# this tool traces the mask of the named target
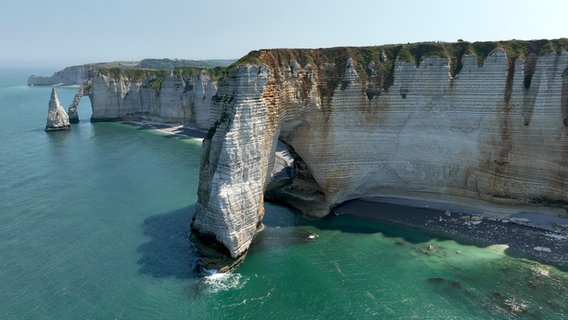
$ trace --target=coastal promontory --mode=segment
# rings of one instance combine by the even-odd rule
[[[338,210],[351,211],[359,206],[339,207],[355,199],[399,199],[440,204],[442,223],[447,209],[453,212],[450,219],[461,221],[454,208],[469,208],[484,220],[496,212],[539,213],[566,217],[568,205],[568,52],[568,39],[552,40],[444,43],[440,42],[318,49],[271,49],[254,51],[227,67],[174,66],[170,60],[151,61],[144,67],[125,65],[97,65],[80,85],[69,110],[70,122],[78,122],[77,109],[81,97],[88,96],[92,107],[91,121],[139,121],[181,124],[207,131],[203,142],[196,211],[191,227],[191,238],[201,252],[203,266],[225,269],[243,258],[257,232],[262,229],[264,200],[285,203],[307,216],[320,218]],[[449,236],[463,236],[481,220],[465,220],[467,229]],[[568,230],[562,221],[550,230]],[[410,218],[389,215],[391,221],[404,221]],[[437,230],[457,230],[451,224]],[[149,68],[166,64],[168,69]],[[558,240],[565,235],[552,235]]]
[[[321,217],[348,200],[375,196],[437,200],[449,203],[475,206],[498,205],[549,208],[565,213],[568,199],[568,40],[432,43],[320,49],[278,49],[253,51],[230,67],[218,83],[218,90],[211,100],[209,135],[204,141],[199,184],[197,210],[192,226],[193,233],[207,243],[213,241],[234,259],[244,256],[262,222],[265,197],[288,204],[306,215]],[[295,162],[286,182],[272,189],[271,180],[276,145],[279,141],[286,145]]]

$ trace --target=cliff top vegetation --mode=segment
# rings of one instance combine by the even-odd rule
[[[414,62],[416,66],[420,65],[422,58],[432,56],[446,57],[449,61],[451,77],[455,77],[462,70],[462,57],[467,54],[477,56],[477,65],[481,67],[488,56],[496,50],[503,49],[511,62],[517,59],[525,60],[528,56],[533,54],[537,56],[568,50],[568,38],[550,40],[532,40],[528,41],[516,40],[501,41],[471,42],[460,40],[452,43],[446,42],[427,42],[358,47],[341,47],[310,49],[265,49],[252,51],[237,61],[229,65],[233,60],[197,60],[145,59],[137,63],[118,62],[97,64],[96,69],[103,74],[116,78],[122,76],[127,77],[134,81],[142,81],[149,79],[149,86],[159,91],[163,78],[171,72],[177,75],[192,77],[206,70],[212,80],[217,80],[226,76],[237,66],[250,63],[257,64],[265,63],[271,66],[284,67],[290,67],[290,61],[294,60],[303,66],[310,64],[315,65],[328,64],[331,68],[323,78],[330,79],[325,87],[335,88],[349,57],[355,61],[355,68],[361,80],[366,81],[370,80],[387,90],[393,82],[394,61]],[[372,75],[368,67],[372,62],[379,75]]]
[[[175,75],[180,75],[186,77],[192,77],[200,74],[203,70],[207,70],[209,77],[216,80],[221,77],[223,69],[236,61],[231,59],[190,60],[180,59],[144,59],[140,61],[119,61],[90,64],[98,73],[118,79],[122,76],[131,79],[131,81],[143,81],[150,78],[150,86],[158,91],[164,78],[171,72]]]
[[[195,77],[203,71],[206,71],[211,80],[217,80],[221,77],[225,68],[223,67],[215,67],[211,68],[188,66],[179,66],[172,69],[160,69],[138,68],[123,68],[119,67],[107,68],[100,68],[95,72],[116,79],[123,77],[130,79],[130,81],[139,82],[148,81],[148,85],[158,93],[160,91],[162,82],[167,75],[171,74],[185,78]]]
[[[226,67],[230,65],[236,61],[235,59],[219,59],[197,60],[175,59],[169,59],[166,58],[162,59],[144,59],[139,62],[137,67],[141,68],[160,69],[172,69],[178,67],[198,67],[205,68]]]
[[[85,64],[85,66],[91,66],[97,69],[109,69],[113,68],[128,69],[145,69],[170,70],[179,67],[193,67],[204,68],[227,67],[236,61],[236,59],[218,59],[198,60],[176,59],[167,59],[169,58],[157,59],[150,58],[137,61],[116,61]]]
[[[477,58],[478,66],[482,66],[486,58],[497,49],[503,49],[506,53],[509,60],[524,59],[530,54],[541,55],[568,50],[568,38],[549,40],[534,40],[526,41],[518,40],[478,42],[470,42],[459,40],[453,43],[443,42],[427,42],[359,47],[338,47],[321,49],[277,49],[257,50],[251,52],[234,63],[230,68],[243,64],[252,63],[266,63],[273,66],[288,66],[292,58],[303,66],[313,62],[334,64],[339,68],[344,68],[348,59],[351,58],[357,62],[355,68],[363,81],[369,77],[367,67],[372,61],[378,69],[382,71],[382,84],[387,89],[392,83],[392,76],[394,61],[414,62],[418,67],[423,57],[434,56],[439,56],[448,58],[450,62],[450,72],[453,78],[459,73],[462,67],[462,57],[466,54],[474,54]]]

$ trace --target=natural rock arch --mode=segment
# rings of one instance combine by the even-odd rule
[[[92,97],[92,80],[85,80],[79,87],[75,95],[73,100],[68,109],[68,112],[70,123],[77,123],[80,121],[78,115],[78,107],[82,97],[88,96],[91,101],[91,114],[93,110]]]
[[[422,56],[419,63],[394,60],[392,73],[388,87],[372,81],[360,74],[361,67],[355,59],[347,57],[335,63],[317,61],[323,53],[315,51],[261,51],[259,59],[267,63],[238,65],[222,84],[212,102],[211,115],[216,121],[204,142],[197,208],[192,227],[196,238],[214,239],[229,251],[233,258],[242,257],[262,222],[264,193],[269,184],[276,142],[280,139],[292,147],[307,169],[294,179],[299,195],[305,196],[309,190],[317,194],[321,209],[303,213],[321,216],[334,206],[350,199],[376,195],[438,198],[448,201],[485,201],[509,204],[525,204],[543,202],[567,203],[568,167],[564,150],[568,150],[568,138],[561,103],[563,72],[568,66],[567,51],[539,56],[536,62],[531,59],[532,83],[547,83],[535,89],[536,101],[530,123],[526,124],[523,107],[525,85],[522,60],[510,59],[503,49],[496,49],[478,66],[476,55],[466,54],[461,57],[461,68],[458,74],[451,74],[452,60],[442,56]],[[368,97],[369,87],[382,88],[379,94]],[[293,57],[294,53],[305,60],[301,63]],[[536,170],[535,164],[544,164]]]

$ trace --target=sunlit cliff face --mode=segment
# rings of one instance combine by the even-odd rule
[[[258,52],[255,64],[244,64],[234,68],[213,99],[211,114],[215,122],[205,143],[200,180],[198,209],[193,226],[196,231],[213,236],[236,257],[245,252],[262,218],[264,194],[272,167],[274,147],[278,139],[289,145],[299,164],[294,173],[293,182],[270,196],[289,203],[308,215],[321,216],[327,214],[330,208],[349,199],[380,195],[438,198],[457,202],[465,199],[513,204],[544,203],[562,205],[567,202],[566,185],[568,139],[566,135],[566,81],[568,54],[564,51],[532,56],[527,60],[509,57],[503,49],[495,49],[480,64],[477,56],[466,53],[459,56],[461,62],[456,69],[456,59],[446,56],[422,56],[419,61],[406,61],[384,54],[378,55],[377,61],[357,61],[353,49],[337,49],[332,53],[316,50],[279,50]]]

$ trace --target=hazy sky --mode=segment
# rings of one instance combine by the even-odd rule
[[[181,58],[185,59],[238,58],[255,49],[291,47],[300,48],[313,48],[339,46],[357,46],[426,41],[455,41],[460,38],[467,41],[557,38],[568,37],[568,0],[473,0],[469,1],[433,0],[414,1],[352,0],[284,0],[280,1],[242,0],[89,0],[15,0],[4,2],[0,9],[0,67],[14,66],[57,67],[94,62],[121,60],[139,60],[143,58]]]

